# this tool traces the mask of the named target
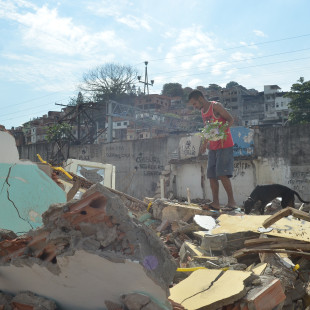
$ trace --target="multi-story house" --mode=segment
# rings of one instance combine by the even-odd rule
[[[264,118],[263,123],[267,124],[273,123],[271,124],[282,123],[288,119],[290,98],[284,98],[285,92],[280,92],[281,88],[277,85],[265,85],[264,88]]]
[[[135,106],[140,109],[145,110],[157,111],[162,110],[166,110],[170,107],[171,103],[171,98],[166,96],[156,94],[152,94],[150,95],[143,95],[136,97],[135,102]]]

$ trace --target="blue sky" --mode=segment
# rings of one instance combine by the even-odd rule
[[[236,81],[248,88],[254,88],[262,92],[264,85],[277,84],[286,92],[301,75],[309,81],[310,63],[310,1],[306,0],[241,0],[155,0],[78,0],[42,1],[20,0],[0,0],[0,104],[1,108],[0,123],[9,128],[20,125],[34,117],[43,115],[50,110],[61,110],[55,103],[68,104],[70,97],[76,96],[84,73],[100,65],[111,62],[135,66],[143,77],[144,71],[144,61],[149,61],[148,70],[150,79],[155,79],[155,84],[150,89],[150,93],[160,93],[164,83],[177,82],[189,87],[204,86],[214,83],[224,86],[230,81]]]

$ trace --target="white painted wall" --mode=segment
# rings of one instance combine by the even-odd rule
[[[174,173],[176,174],[177,196],[180,197],[187,197],[187,188],[189,188],[191,193],[191,198],[203,198],[212,200],[212,194],[209,183],[209,180],[206,179],[205,184],[205,191],[206,197],[203,197],[203,190],[201,184],[201,164],[185,164],[176,166]],[[242,205],[244,200],[248,197],[256,185],[255,180],[255,165],[249,160],[235,160],[234,167],[235,165],[234,174],[231,180],[235,198],[237,205]],[[225,205],[227,204],[227,195],[220,182],[220,189],[219,194],[220,200],[220,204]],[[204,168],[204,172],[206,176],[206,168]],[[206,167],[207,163],[203,164]]]
[[[288,110],[288,106],[291,101],[291,98],[281,97],[276,97],[275,100],[275,109],[279,111],[286,110]]]
[[[255,160],[235,160],[234,167],[234,174],[231,180],[235,199],[238,206],[242,206],[243,202],[251,193],[256,185],[277,184],[282,184],[298,192],[305,201],[310,201],[310,166],[289,166],[282,158],[278,159],[259,158]],[[177,165],[176,164],[174,174],[176,174],[177,196],[185,198],[187,195],[187,188],[190,188],[191,194],[191,199],[198,198],[203,198],[212,200],[212,195],[209,182],[206,178],[205,187],[206,197],[203,197],[203,190],[201,186],[201,164],[195,163],[191,164]],[[224,206],[227,202],[227,195],[220,182],[220,190],[219,192],[220,204]],[[296,196],[294,201],[299,202]]]
[[[187,197],[187,188],[189,188],[191,196],[191,200],[193,198],[203,198],[203,190],[201,186],[201,164],[184,164],[186,165],[176,166],[175,174],[176,173],[177,174],[176,181],[177,193],[178,197]],[[207,193],[208,197],[211,193]]]

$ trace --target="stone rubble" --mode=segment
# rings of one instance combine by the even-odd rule
[[[310,309],[310,240],[297,240],[270,236],[267,232],[256,229],[241,231],[213,234],[212,230],[219,225],[218,216],[225,214],[236,217],[244,217],[241,209],[216,211],[208,209],[206,200],[189,203],[165,199],[145,198],[144,203],[134,202],[98,184],[90,187],[79,200],[72,200],[65,204],[53,205],[43,214],[43,226],[20,236],[6,230],[0,230],[0,291],[0,309],[97,309],[100,302],[100,308],[110,310],[127,309],[131,310],[164,309],[266,310],[270,309],[285,310]],[[72,289],[75,294],[81,294],[84,286],[77,288],[65,288],[62,296],[38,289],[30,290],[31,277],[21,287],[16,284],[8,286],[6,281],[13,281],[9,274],[19,271],[27,270],[27,276],[32,267],[34,273],[44,269],[44,275],[60,279],[67,271],[67,277],[74,276],[65,268],[76,259],[79,277],[75,278],[82,282],[88,277],[82,273],[88,270],[87,262],[92,259],[103,266],[97,270],[92,264],[88,269],[105,275],[109,268],[115,268],[113,275],[100,282],[105,288],[97,304],[90,302],[80,305],[78,296],[74,302],[65,297]],[[267,207],[270,216],[279,210],[279,203],[275,201]],[[225,276],[232,282],[226,287],[221,284]],[[128,263],[128,271],[121,271]],[[125,278],[132,277],[127,285]],[[144,286],[139,286],[139,276]],[[168,299],[171,292],[174,299]],[[202,269],[209,278],[204,277]],[[119,280],[124,285],[117,285]],[[292,250],[293,243],[297,249]],[[92,282],[85,285],[93,286]],[[81,261],[87,264],[82,266]],[[307,218],[306,212],[303,218]]]

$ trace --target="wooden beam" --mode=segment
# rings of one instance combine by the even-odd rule
[[[275,249],[257,248],[253,248],[251,249],[243,249],[236,251],[233,255],[234,258],[239,258],[248,254],[253,253],[285,253],[291,255],[301,256],[305,257],[310,258],[310,253],[306,252],[302,252],[289,250]]]
[[[267,228],[282,218],[287,216],[292,215],[297,218],[300,219],[310,222],[310,217],[307,212],[297,210],[293,208],[289,207],[288,207],[276,213],[263,222],[263,227]]]
[[[294,245],[299,244],[304,244],[308,242],[304,241],[298,240],[283,238],[279,238],[275,237],[273,238],[259,238],[247,240],[244,241],[244,245],[247,247],[263,245],[271,244],[284,243],[282,242],[293,243]]]

